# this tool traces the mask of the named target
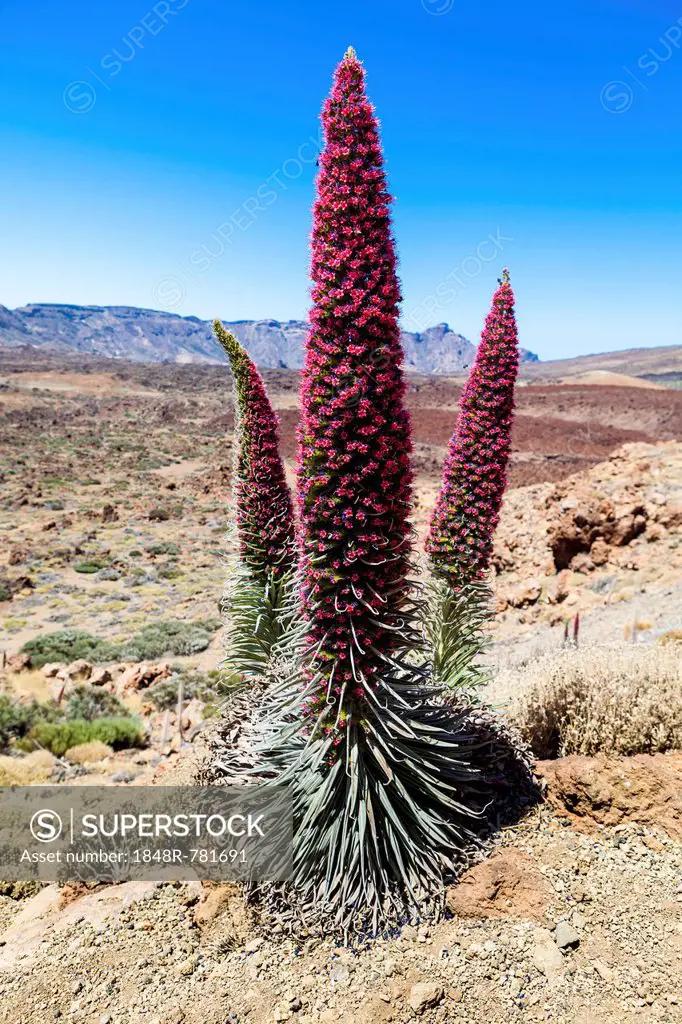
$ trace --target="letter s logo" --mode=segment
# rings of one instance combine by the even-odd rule
[[[61,835],[62,829],[62,822],[60,817],[55,811],[48,809],[42,809],[34,814],[30,822],[30,830],[33,836],[37,841],[45,843],[54,841]]]

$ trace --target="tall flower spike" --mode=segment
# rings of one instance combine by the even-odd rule
[[[441,488],[432,519],[426,546],[435,572],[459,586],[482,575],[489,566],[494,534],[498,521],[506,482],[506,471],[510,453],[514,406],[514,389],[518,371],[519,356],[517,330],[514,312],[514,296],[506,268],[492,302],[472,369],[462,394],[458,422],[449,446]]]
[[[476,673],[470,662],[479,650],[475,630],[459,606],[439,630],[436,657],[430,658],[413,623],[418,612],[409,591],[410,444],[397,316],[399,294],[377,122],[365,95],[362,65],[348,52],[336,72],[332,93],[323,110],[326,145],[322,157],[314,215],[312,267],[314,300],[303,381],[298,476],[306,641],[304,652],[276,666],[256,717],[244,723],[245,736],[219,764],[223,778],[244,770],[244,748],[250,751],[249,779],[286,792],[293,805],[293,864],[290,884],[259,887],[260,912],[279,921],[284,903],[304,925],[332,933],[368,935],[441,912],[446,882],[468,865],[491,825],[499,760],[495,741],[485,737],[481,719],[462,696]],[[460,696],[438,699],[439,683],[455,680]]]
[[[405,407],[398,311],[400,295],[389,215],[391,198],[387,190],[376,115],[364,92],[364,70],[351,47],[336,70],[333,88],[321,114],[326,144],[320,160],[312,239],[313,304],[303,377],[298,478],[305,608],[309,625],[308,639],[322,678],[318,695],[312,699],[312,709],[319,710],[325,700],[334,706],[334,717],[343,724],[351,704],[361,702],[372,692],[376,675],[398,641],[395,634],[407,596],[410,547],[408,519],[411,500],[410,429]]]
[[[279,449],[279,434],[277,418],[268,398],[264,383],[253,362],[234,336],[216,319],[213,325],[217,339],[228,356],[235,383],[238,447],[236,464],[235,509],[241,560],[246,564],[257,580],[264,583],[271,579],[278,580],[293,567],[295,546],[292,502]]]

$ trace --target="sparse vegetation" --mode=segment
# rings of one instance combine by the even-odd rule
[[[3,694],[0,698],[0,749],[8,747],[11,743],[24,737],[37,723],[53,721],[59,717],[59,711],[53,702],[42,704],[35,700],[28,703],[20,703]]]
[[[84,630],[74,629],[67,629],[45,634],[41,634],[23,645],[22,652],[29,655],[32,667],[37,668],[52,662],[70,662],[80,659],[84,659],[92,663],[100,663],[116,660],[120,649],[118,645],[94,636]]]
[[[188,621],[174,620],[162,620],[145,627],[133,636],[129,642],[117,643],[96,637],[83,630],[68,629],[41,635],[23,645],[22,652],[29,655],[33,667],[37,668],[51,662],[71,662],[80,658],[95,664],[113,661],[140,661],[160,657],[166,654],[189,655],[203,651],[209,646],[213,633],[222,625],[218,619]]]
[[[101,688],[85,685],[79,685],[69,696],[64,709],[64,715],[67,720],[81,720],[92,721],[98,718],[109,717],[121,717],[127,714],[125,706],[116,696]]]
[[[120,650],[119,660],[141,661],[157,658],[166,654],[189,655],[201,652],[209,646],[213,634],[220,626],[219,620],[215,619],[190,621],[168,620],[152,624],[139,631],[130,642],[122,646]]]
[[[239,685],[240,679],[238,675],[213,670],[207,673],[197,669],[182,670],[176,667],[171,675],[148,689],[146,696],[157,710],[174,710],[177,704],[179,688],[182,683],[184,700],[197,699],[205,703],[212,703],[224,696],[230,689]]]
[[[673,629],[675,630],[670,630],[661,635],[658,642],[663,645],[676,644],[682,645],[682,629]]]
[[[598,753],[631,754],[650,753],[682,748],[682,663],[678,652],[672,647],[632,646],[617,647],[587,647],[556,652],[530,663],[518,681],[521,693],[513,710],[514,721],[538,758],[554,758],[570,754],[594,755]]]
[[[31,750],[37,747],[45,749],[58,757],[63,756],[68,749],[95,741],[100,741],[115,750],[143,746],[144,742],[144,732],[141,723],[130,717],[98,718],[89,722],[83,719],[52,723],[41,723],[33,727],[27,737],[17,742],[20,749]]]
[[[0,786],[20,786],[44,783],[49,780],[55,765],[54,756],[45,750],[36,750],[22,757],[0,755]],[[3,889],[3,884],[0,880],[0,895],[4,894]]]
[[[180,551],[179,545],[171,540],[163,543],[157,543],[147,546],[144,550],[149,554],[154,556],[161,555],[165,555],[172,556],[179,555]]]

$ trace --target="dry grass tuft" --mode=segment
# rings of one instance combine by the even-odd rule
[[[0,786],[20,786],[33,785],[47,782],[56,763],[55,757],[47,751],[39,750],[22,757],[10,756],[0,756]]]
[[[563,650],[543,657],[527,666],[521,678],[521,690],[510,712],[513,721],[538,758],[554,758],[570,754],[593,755],[600,752],[627,755],[682,749],[682,654],[676,644],[666,646],[592,647]]]
[[[95,740],[76,745],[68,749],[64,755],[65,759],[75,764],[85,764],[98,762],[112,755],[113,751],[112,747],[98,740]]]

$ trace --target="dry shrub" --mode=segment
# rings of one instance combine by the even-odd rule
[[[94,740],[73,746],[67,750],[64,756],[70,762],[76,764],[82,764],[98,762],[112,755],[113,751],[112,747],[98,740]]]
[[[32,785],[47,782],[56,763],[55,757],[47,751],[39,750],[22,757],[10,756],[0,756],[0,786],[19,786]]]
[[[592,755],[601,752],[627,755],[658,752],[682,748],[682,655],[676,646],[591,647],[563,650],[544,656],[527,666],[521,679],[520,693],[511,710],[512,719],[538,758],[553,758],[570,754]]]

